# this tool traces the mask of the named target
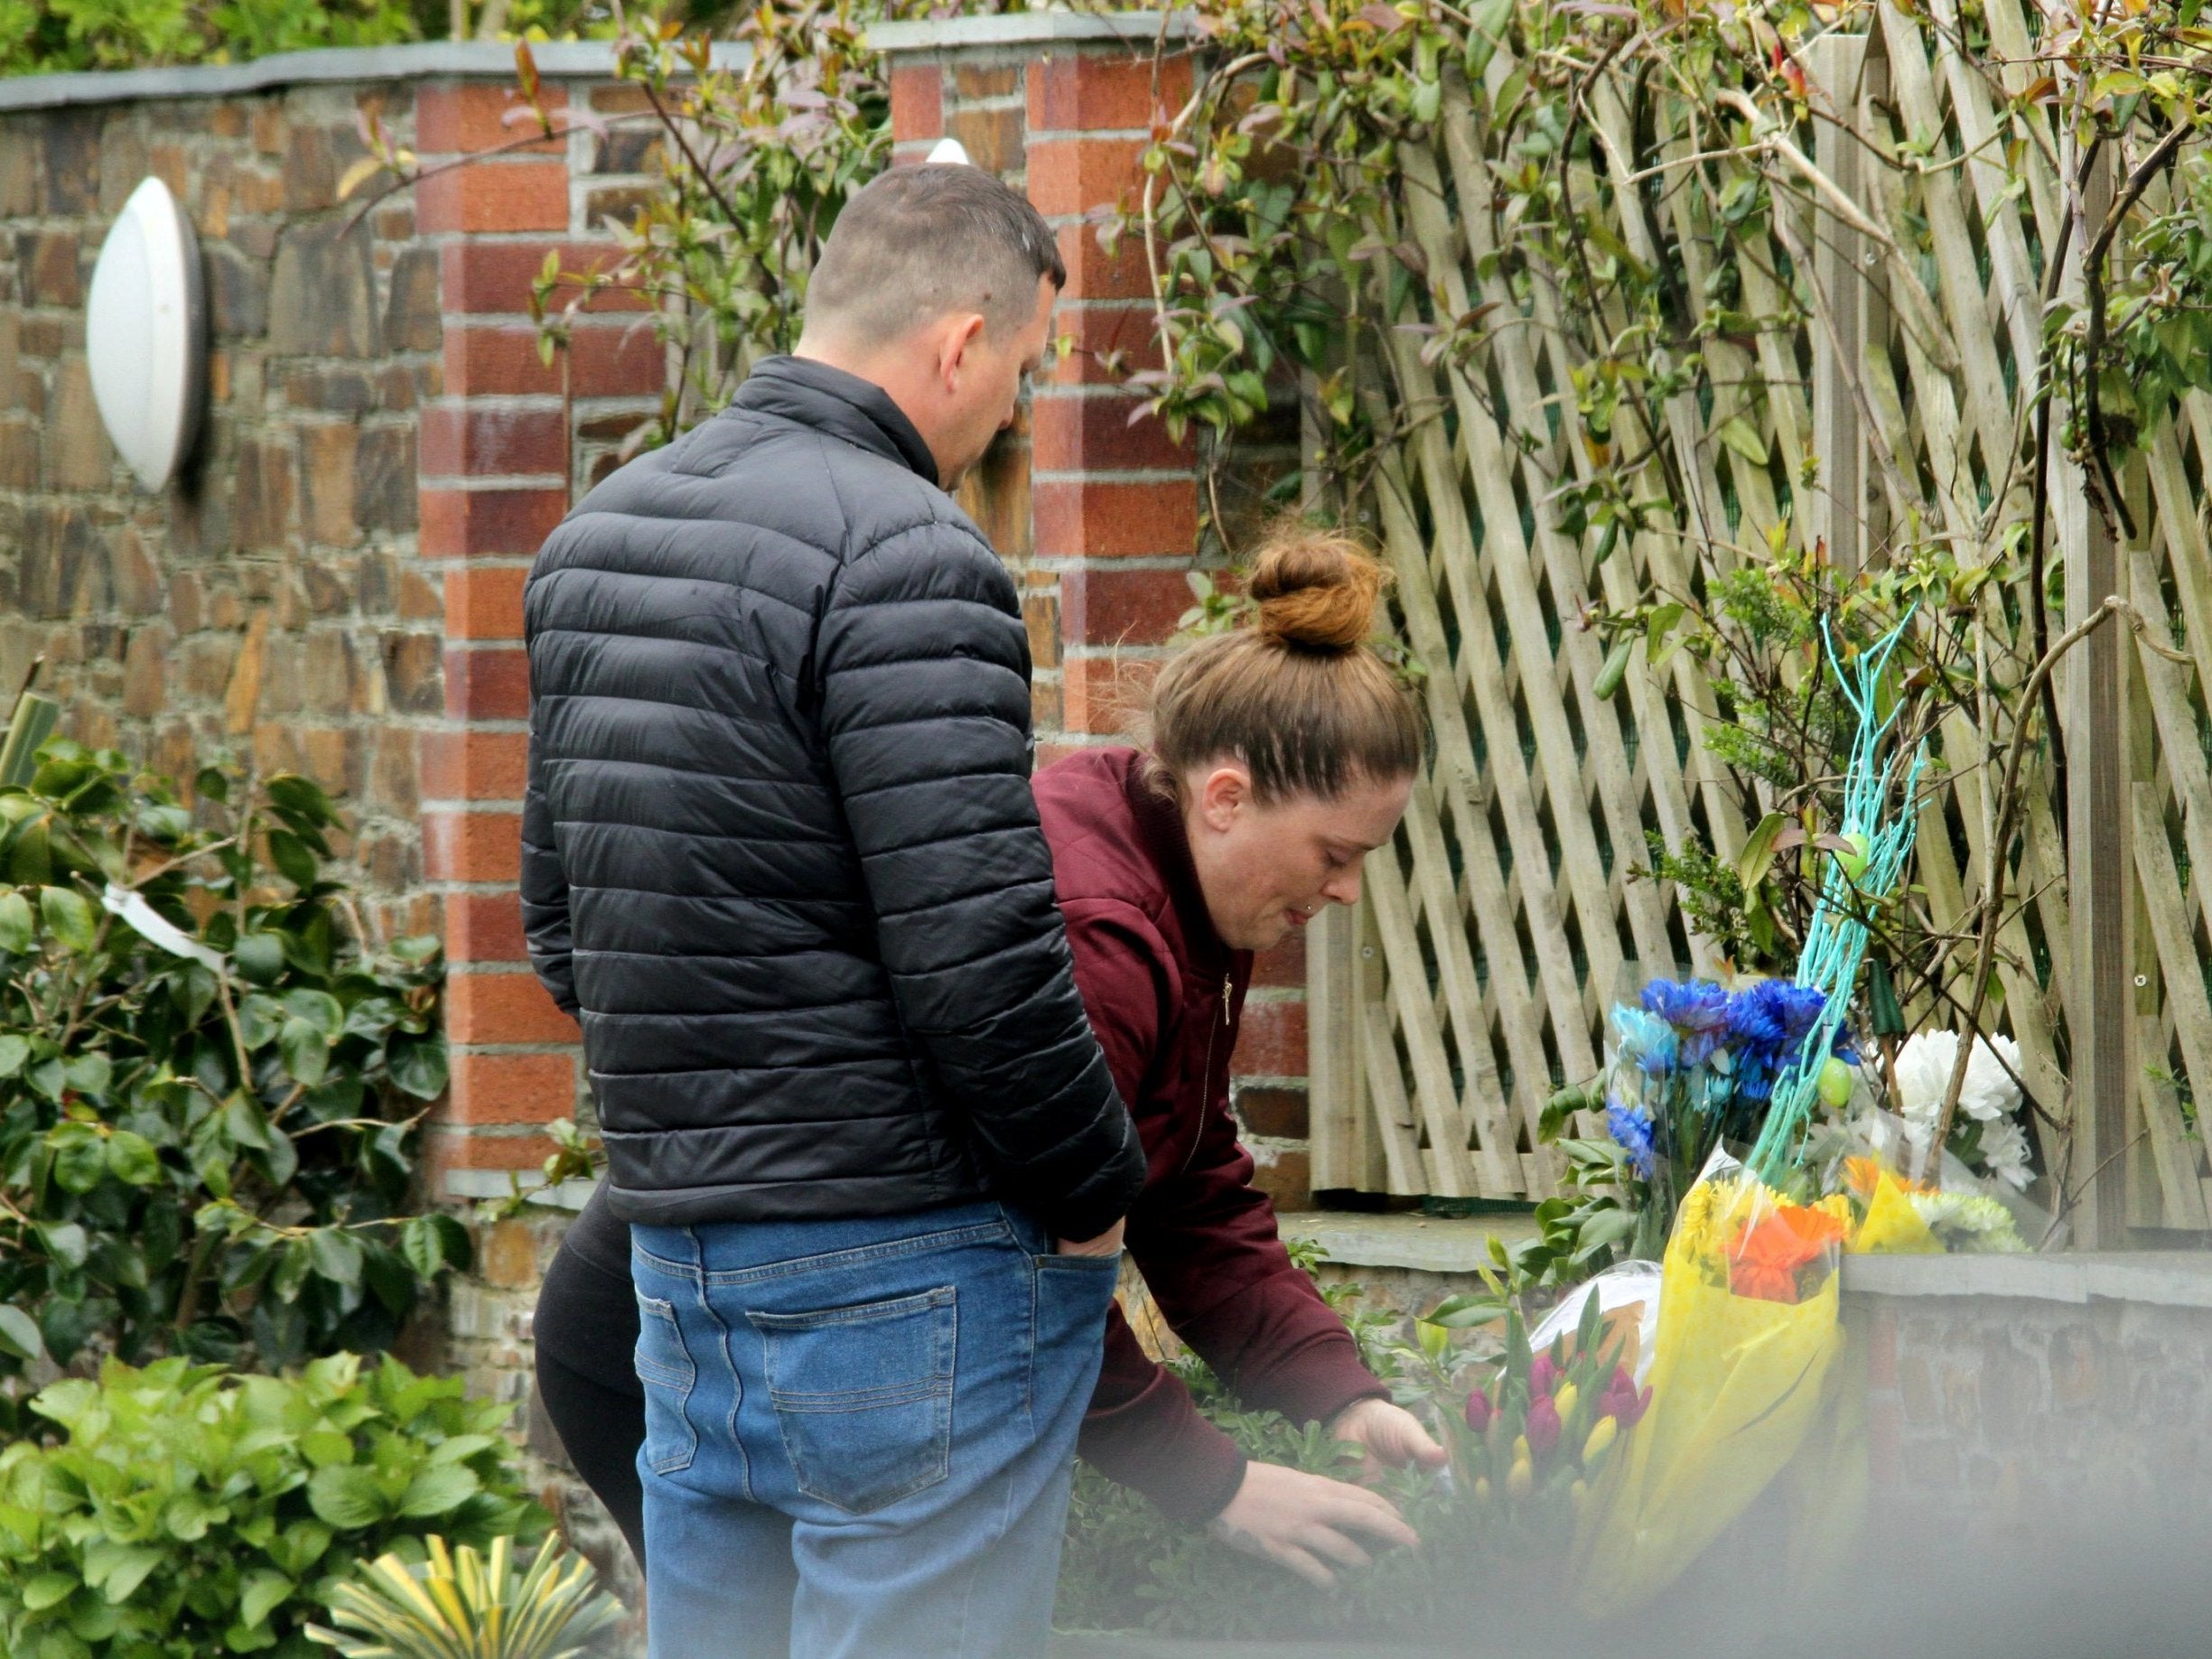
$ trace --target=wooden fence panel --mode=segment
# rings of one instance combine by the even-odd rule
[[[2030,509],[2031,390],[2041,366],[2043,268],[2061,210],[2056,123],[2021,102],[2035,25],[2018,0],[1984,0],[1995,69],[1956,50],[1956,0],[1934,0],[1933,25],[1883,0],[1867,34],[1818,39],[1806,56],[1815,103],[1877,136],[1869,148],[1829,123],[1806,153],[1884,235],[1850,224],[1809,191],[1771,189],[1766,255],[1736,260],[1744,309],[1769,325],[1705,343],[1707,386],[1670,398],[1658,433],[1612,433],[1653,452],[1634,495],[1664,508],[1600,562],[1546,504],[1598,466],[1573,392],[1573,353],[1544,284],[1517,292],[1504,274],[1489,202],[1485,99],[1449,82],[1433,142],[1401,144],[1403,235],[1426,268],[1358,382],[1371,416],[1408,428],[1377,470],[1372,499],[1408,644],[1423,662],[1438,753],[1395,843],[1371,856],[1361,910],[1316,937],[1314,989],[1315,1185],[1459,1198],[1542,1197],[1554,1188],[1536,1121],[1554,1088],[1593,1076],[1603,1058],[1608,1006],[1638,975],[1718,969],[1713,943],[1689,931],[1669,889],[1636,874],[1650,835],[1672,850],[1694,838],[1732,858],[1747,826],[1704,735],[1719,716],[1712,688],[1685,652],[1600,699],[1601,641],[1577,623],[1585,604],[1697,592],[1699,558],[1723,571],[1778,536],[1825,540],[1845,569],[1881,557],[1894,534],[1918,521],[1977,564]],[[2145,611],[2142,646],[2105,653],[2143,715],[2142,764],[2090,857],[2122,856],[2148,972],[2129,986],[2082,980],[2067,843],[2049,758],[2034,760],[1992,1002],[2016,1039],[2046,1164],[2066,1156],[2080,1030],[2113,1033],[2114,996],[2126,994],[2141,1076],[2097,1062],[2109,1091],[2128,1097],[2084,1143],[2133,1155],[2133,1221],[2170,1228],[2212,1228],[2212,1179],[2193,1120],[2194,1078],[2212,1088],[2212,719],[2202,687],[2212,665],[2212,592],[2204,517],[2212,401],[2199,396],[2140,464],[2141,544],[2115,550],[2114,583]],[[1677,259],[1693,294],[1718,271],[1698,191],[1663,188],[1648,218],[1619,86],[1601,75],[1587,89],[1599,170],[1574,169],[1573,189],[1612,202],[1622,243],[1640,260]],[[1918,902],[1938,930],[1967,918],[1988,880],[1995,806],[1990,780],[1959,765],[1923,800]],[[1507,318],[1469,364],[1421,361],[1424,322],[1489,304]],[[2068,565],[2088,549],[2088,511],[2053,499]],[[1970,947],[1954,946],[1933,965],[1947,996],[1964,1000]],[[1976,720],[1961,713],[1935,738],[1955,759],[1980,751]],[[1679,135],[1661,148],[1663,167],[1696,165]],[[2011,186],[2007,147],[2031,158],[2025,191]],[[1498,53],[1482,91],[1494,94],[1514,68]],[[2077,817],[2071,852],[2078,888],[2086,843]],[[1953,1022],[1926,998],[1916,1021]],[[2109,977],[2114,937],[2095,934]]]

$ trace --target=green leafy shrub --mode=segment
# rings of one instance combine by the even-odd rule
[[[411,0],[0,0],[0,73],[14,75],[191,63],[240,61],[276,52],[322,47],[367,46],[417,39],[424,29]]]
[[[386,1347],[429,1281],[467,1254],[468,1235],[453,1218],[407,1214],[419,1117],[445,1085],[435,940],[403,941],[383,956],[368,954],[349,890],[324,872],[337,809],[310,779],[280,774],[249,788],[237,773],[210,767],[196,779],[203,827],[163,781],[132,771],[120,755],[54,742],[27,787],[0,789],[0,1380],[45,1354],[64,1366],[89,1346],[135,1363],[175,1350],[201,1361],[291,1365],[312,1354]]]
[[[313,1361],[296,1378],[240,1375],[171,1358],[140,1370],[110,1361],[98,1382],[69,1378],[42,1390],[31,1406],[64,1435],[52,1446],[20,1439],[0,1451],[0,1648],[20,1659],[201,1659],[209,1654],[267,1652],[285,1659],[320,1655],[303,1630],[363,1561],[388,1553],[420,1561],[430,1533],[482,1547],[499,1538],[542,1536],[549,1520],[525,1494],[501,1428],[508,1406],[465,1398],[459,1380],[416,1376],[390,1358],[369,1369],[350,1354]]]

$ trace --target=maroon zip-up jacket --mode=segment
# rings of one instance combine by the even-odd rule
[[[1147,1154],[1148,1179],[1127,1219],[1125,1244],[1170,1328],[1214,1369],[1248,1408],[1274,1409],[1300,1421],[1326,1421],[1357,1400],[1389,1393],[1360,1363],[1352,1337],[1288,1256],[1229,1110],[1228,1071],[1253,957],[1226,946],[1213,927],[1195,874],[1178,802],[1153,782],[1138,750],[1117,747],[1087,751],[1044,769],[1033,781],[1083,1002]],[[1080,1453],[1112,1478],[1142,1491],[1171,1517],[1198,1523],[1216,1516],[1238,1489],[1246,1462],[1228,1437],[1201,1417],[1185,1385],[1146,1356],[1117,1306],[1109,1312],[1103,1371],[1081,1434]]]

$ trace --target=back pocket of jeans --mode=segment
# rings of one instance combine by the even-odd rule
[[[948,1473],[957,1316],[955,1288],[948,1286],[891,1300],[798,1313],[747,1315],[762,1337],[770,1400],[798,1490],[850,1514],[868,1514],[943,1480]]]
[[[698,1436],[687,1415],[687,1404],[696,1381],[696,1368],[685,1343],[672,1302],[638,1295],[640,1316],[634,1365],[646,1395],[646,1449],[649,1466],[656,1474],[668,1474],[688,1468],[695,1455]]]

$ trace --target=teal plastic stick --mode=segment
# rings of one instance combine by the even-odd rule
[[[1913,617],[1910,610],[1895,628],[1864,653],[1849,673],[1838,658],[1826,617],[1820,620],[1825,653],[1843,696],[1857,716],[1857,727],[1845,778],[1842,834],[1864,835],[1870,849],[1864,869],[1855,883],[1832,858],[1795,975],[1797,983],[1822,991],[1826,999],[1821,1018],[1775,1083],[1768,1117],[1747,1160],[1752,1171],[1769,1185],[1777,1184],[1801,1158],[1820,1073],[1845,1019],[1867,945],[1866,912],[1895,890],[1918,834],[1917,794],[1927,760],[1927,743],[1918,744],[1904,771],[1893,816],[1890,805],[1896,780],[1893,764],[1881,759],[1881,750],[1903,704],[1878,718],[1878,684]]]

